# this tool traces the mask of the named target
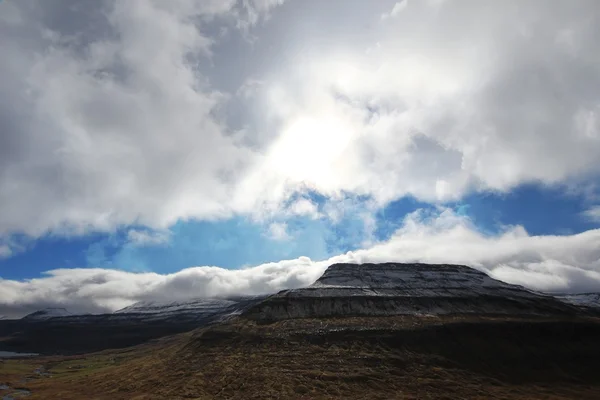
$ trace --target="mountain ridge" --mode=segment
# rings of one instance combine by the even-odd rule
[[[512,285],[492,278],[483,272],[463,265],[408,263],[375,263],[356,264],[340,263],[331,265],[318,280],[308,287],[281,291],[247,310],[243,315],[251,319],[273,321],[292,318],[311,318],[347,316],[436,315],[455,314],[512,315],[566,315],[582,312],[577,307],[548,295],[536,292],[517,285]]]
[[[41,310],[20,320],[0,320],[0,337],[5,337],[0,350],[49,354],[70,354],[131,346],[154,339],[238,320],[265,323],[288,320],[321,321],[331,318],[361,318],[365,321],[399,316],[422,317],[445,317],[459,315],[511,318],[516,317],[565,317],[598,315],[598,309],[572,304],[568,301],[496,280],[481,271],[465,266],[446,264],[405,264],[401,263],[331,265],[317,281],[305,288],[284,290],[270,296],[236,296],[224,298],[206,298],[169,302],[139,302],[109,314],[72,315],[68,311],[52,312]]]

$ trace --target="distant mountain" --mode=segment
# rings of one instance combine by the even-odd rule
[[[583,293],[581,294],[567,294],[555,295],[555,297],[564,302],[578,306],[592,308],[596,309],[596,308],[600,309],[600,293]]]
[[[131,313],[154,314],[158,314],[180,312],[200,310],[203,311],[217,311],[237,303],[235,301],[226,299],[216,299],[211,298],[207,299],[194,299],[185,301],[171,302],[145,301],[138,302],[119,310],[115,311],[115,313]]]
[[[44,320],[52,318],[72,316],[73,314],[64,308],[47,308],[45,309],[39,310],[30,314],[29,314],[22,318],[24,320]]]
[[[217,298],[203,298],[172,302],[144,301],[135,303],[132,305],[119,310],[114,313],[115,317],[121,317],[121,315],[126,314],[133,318],[144,319],[167,319],[185,316],[197,319],[203,319],[222,320],[239,314],[249,307],[263,300],[266,296],[237,296],[239,297]]]
[[[581,312],[578,308],[549,296],[493,279],[483,272],[466,266],[442,264],[438,265],[423,264],[384,263],[380,264],[334,264],[313,284],[306,288],[282,291],[249,309],[245,314],[249,318],[261,320],[278,320],[294,318],[411,315],[455,315],[459,314],[498,315],[566,315]]]
[[[111,314],[85,315],[73,315],[65,309],[47,309],[38,311],[18,320],[0,321],[0,336],[9,338],[0,342],[0,351],[29,352],[44,354],[69,354],[90,352],[113,348],[121,348],[139,344],[154,339],[189,331],[215,323],[222,322],[232,318],[251,306],[263,300],[264,296],[248,296],[246,297],[232,297],[225,299],[200,299],[176,302],[139,302]]]

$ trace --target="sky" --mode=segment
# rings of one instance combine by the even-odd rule
[[[75,312],[109,312],[139,301],[266,293],[309,285],[333,262],[432,262],[465,264],[489,273],[492,277],[540,291],[574,293],[600,291],[600,41],[600,5],[597,1],[487,0],[328,0],[123,0],[3,0],[0,5],[0,315],[15,317],[46,307],[65,307]]]

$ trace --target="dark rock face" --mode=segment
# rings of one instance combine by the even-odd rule
[[[309,318],[351,316],[431,315],[475,314],[486,315],[568,315],[580,312],[577,308],[549,296],[537,293],[516,285],[512,285],[493,279],[484,273],[469,267],[457,265],[446,265],[386,263],[382,264],[335,264],[329,267],[320,279],[307,288],[282,291],[249,309],[244,315],[251,319],[271,321],[293,318]]]

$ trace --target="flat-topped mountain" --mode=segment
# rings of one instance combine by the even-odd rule
[[[484,315],[566,315],[580,312],[577,308],[553,297],[528,290],[520,286],[508,284],[494,279],[482,272],[466,266],[443,264],[436,265],[430,264],[383,263],[379,264],[334,264],[313,284],[306,288],[282,291],[249,309],[244,315],[249,318],[260,320],[279,320],[291,318],[308,318],[354,316],[424,315],[479,314]]]
[[[320,278],[307,288],[283,291],[268,297],[201,299],[172,302],[139,302],[112,314],[50,318],[38,321],[0,321],[0,350],[59,355],[105,351],[80,357],[52,357],[45,365],[48,377],[38,376],[26,386],[38,398],[94,398],[105,392],[116,398],[225,398],[229,399],[264,398],[513,398],[600,399],[600,377],[595,368],[600,358],[600,320],[593,309],[571,304],[565,299],[539,293],[493,279],[484,273],[466,266],[388,263],[384,264],[334,264]],[[15,371],[27,371],[13,379],[15,388],[44,362],[38,359],[21,361]],[[114,349],[146,343],[123,351]]]
[[[73,315],[65,309],[54,308],[37,311],[19,320],[0,321],[0,336],[5,337],[0,350],[26,352],[66,354],[122,347],[231,320],[237,317],[266,322],[305,318],[387,317],[408,315],[418,318],[423,315],[450,316],[454,315],[527,317],[534,316],[564,316],[583,315],[595,312],[589,307],[582,307],[571,303],[593,300],[592,294],[576,302],[573,297],[556,297],[542,294],[496,280],[475,269],[458,265],[444,265],[384,263],[380,264],[334,264],[313,284],[305,288],[286,290],[270,296],[243,296],[223,298],[208,298],[169,302],[139,302],[113,313],[97,315]]]

